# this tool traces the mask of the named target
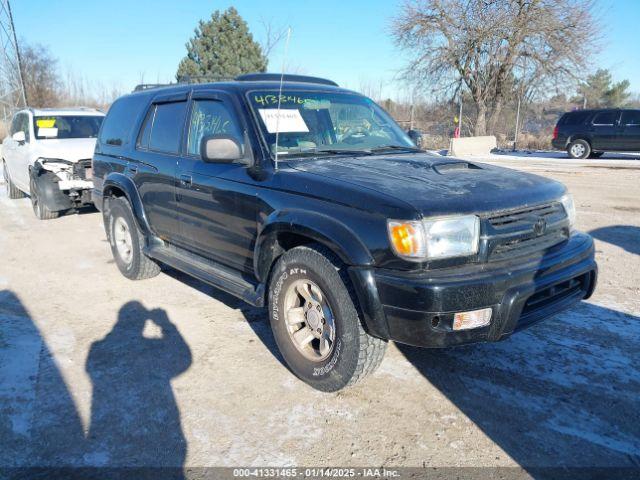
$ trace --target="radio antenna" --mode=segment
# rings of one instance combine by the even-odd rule
[[[283,84],[285,71],[286,61],[288,53],[289,42],[291,35],[291,27],[288,27],[284,53],[282,64],[281,74],[279,88],[277,109],[276,120],[276,128],[275,151],[275,171],[278,171],[279,151],[278,145],[279,143],[279,133],[280,117],[281,103]]]

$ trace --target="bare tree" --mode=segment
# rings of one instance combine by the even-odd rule
[[[41,45],[22,45],[20,49],[24,84],[29,104],[35,107],[48,107],[58,105],[60,94],[59,90],[60,80],[57,68],[57,60],[50,52],[47,48]]]
[[[396,44],[411,53],[413,57],[405,72],[408,78],[422,85],[429,85],[432,91],[455,95],[462,89],[468,91],[475,106],[474,135],[483,135],[494,130],[505,102],[514,94],[531,99],[551,86],[575,82],[584,72],[598,41],[596,24],[593,13],[593,0],[408,0],[393,22],[392,31]]]
[[[260,42],[263,53],[265,57],[269,58],[274,49],[280,42],[286,38],[287,34],[287,28],[279,26],[274,26],[273,21],[267,21],[263,19],[260,23],[264,31],[264,39]]]

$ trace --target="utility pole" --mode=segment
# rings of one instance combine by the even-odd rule
[[[460,138],[462,135],[462,120],[463,104],[462,89],[460,89],[459,101],[459,105],[458,126],[458,134]]]
[[[7,128],[12,116],[15,111],[28,105],[23,76],[22,64],[9,0],[0,0],[0,42],[2,49],[2,53],[0,57],[0,106],[1,119]]]
[[[415,88],[412,89],[410,104],[410,124],[409,129],[412,130],[414,129],[415,113]]]
[[[516,114],[515,131],[513,147],[513,151],[517,150],[518,135],[519,129],[519,121],[520,113],[521,99],[518,95],[517,110]]]

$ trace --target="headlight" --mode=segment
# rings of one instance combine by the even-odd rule
[[[398,256],[415,261],[421,261],[471,255],[477,253],[479,241],[479,218],[473,214],[468,216],[462,216],[435,218],[428,218],[421,221],[410,221],[388,220],[388,229],[390,242],[394,251]]]
[[[560,200],[566,213],[569,220],[570,226],[573,227],[575,223],[576,217],[576,212],[574,203],[573,198],[571,194],[565,194]]]

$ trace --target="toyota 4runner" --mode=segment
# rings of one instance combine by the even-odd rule
[[[8,196],[12,199],[22,198],[25,194],[30,196],[34,212],[39,219],[52,219],[58,217],[62,212],[82,207],[91,203],[92,176],[91,169],[91,158],[95,145],[96,139],[104,114],[97,110],[86,108],[72,109],[28,109],[17,112],[13,118],[9,134],[2,142],[2,157],[4,181]]]
[[[319,390],[335,392],[372,372],[382,361],[388,340],[424,347],[439,347],[498,340],[591,296],[597,273],[592,238],[574,230],[575,213],[572,199],[562,184],[532,174],[429,154],[416,148],[410,137],[373,101],[324,79],[287,75],[250,74],[228,82],[146,89],[118,99],[112,106],[101,129],[94,156],[94,202],[103,213],[105,228],[118,269],[130,280],[157,276],[164,263],[258,306],[267,306],[274,337],[285,362],[298,377]]]

